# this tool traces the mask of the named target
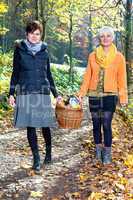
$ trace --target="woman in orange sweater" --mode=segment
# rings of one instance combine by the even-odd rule
[[[89,98],[89,106],[92,118],[93,126],[93,132],[94,140],[96,147],[96,159],[104,164],[110,164],[112,160],[111,156],[112,134],[112,128],[111,126],[113,115],[115,111],[118,98],[121,106],[126,106],[128,102],[127,92],[126,69],[125,60],[123,55],[118,51],[116,47],[113,43],[114,37],[114,30],[110,27],[106,26],[101,28],[98,35],[100,43],[96,50],[89,55],[87,68],[84,76],[82,85],[78,94],[80,101],[88,92]],[[103,130],[104,142],[102,142],[101,128],[103,125]]]

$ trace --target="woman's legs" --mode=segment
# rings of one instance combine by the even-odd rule
[[[113,116],[113,112],[109,111],[107,111],[103,113],[103,126],[104,140],[104,146],[107,147],[111,147],[112,143],[112,127],[111,127]]]
[[[46,154],[44,162],[44,164],[47,164],[51,162],[51,132],[49,127],[42,127],[42,132],[46,145]]]
[[[37,171],[40,171],[40,159],[38,147],[37,141],[36,128],[32,127],[27,127],[27,138],[32,151],[34,161],[33,164],[33,169]]]
[[[36,129],[33,127],[27,127],[27,138],[32,151],[33,152],[38,150],[37,137],[36,133]]]
[[[106,164],[107,164],[111,163],[112,157],[111,159],[111,154],[112,138],[112,127],[111,127],[113,116],[113,112],[109,111],[107,111],[103,113],[103,127],[104,139],[104,143],[103,158],[103,163]]]
[[[102,144],[102,140],[101,127],[101,117],[100,112],[91,112],[92,119],[93,125],[93,133],[94,141],[96,145],[101,144]]]
[[[94,140],[96,147],[96,157],[101,163],[102,161],[102,141],[101,126],[101,115],[100,111],[96,112],[91,112],[93,125],[93,134]]]

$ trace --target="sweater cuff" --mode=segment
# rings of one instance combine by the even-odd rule
[[[11,86],[9,92],[9,97],[10,95],[14,96],[15,92],[15,87],[13,86]]]
[[[51,89],[53,95],[55,98],[59,96],[58,92],[57,91],[54,87],[54,90],[52,87],[52,91]]]
[[[57,98],[59,96],[57,92],[58,91],[54,91],[52,92],[54,97]]]

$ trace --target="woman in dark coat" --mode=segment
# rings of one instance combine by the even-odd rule
[[[16,47],[14,52],[13,65],[13,70],[10,83],[9,100],[9,104],[15,108],[14,117],[14,126],[18,128],[27,128],[27,135],[28,141],[32,151],[34,163],[33,161],[33,168],[36,172],[40,172],[40,158],[39,154],[37,141],[36,128],[42,128],[42,133],[46,143],[46,155],[44,160],[44,164],[47,164],[51,162],[51,132],[49,127],[53,126],[55,122],[52,108],[51,104],[50,93],[51,90],[55,98],[58,96],[52,76],[50,69],[50,64],[49,57],[47,49],[47,45],[41,41],[42,31],[42,26],[38,21],[34,21],[27,24],[26,31],[26,39],[21,41]],[[14,97],[16,93],[16,98]]]

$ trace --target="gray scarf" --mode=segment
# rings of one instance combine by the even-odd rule
[[[24,42],[25,42],[27,46],[29,51],[30,51],[34,54],[35,54],[39,51],[41,50],[42,42],[41,40],[39,43],[35,43],[35,44],[30,42],[29,40],[25,39]]]

